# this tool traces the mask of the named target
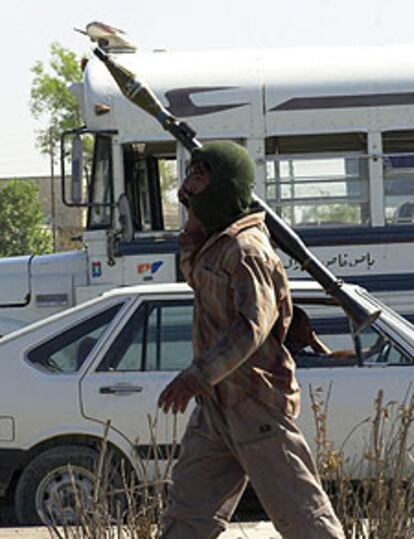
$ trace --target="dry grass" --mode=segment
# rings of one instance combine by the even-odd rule
[[[62,508],[56,521],[48,525],[51,537],[61,539],[156,539],[160,534],[159,524],[165,508],[166,498],[166,488],[170,474],[176,448],[176,421],[174,421],[172,432],[173,441],[169,454],[163,456],[157,444],[158,417],[154,420],[148,417],[150,436],[150,443],[144,456],[137,454],[135,462],[135,473],[130,465],[115,456],[108,442],[109,422],[107,423],[99,454],[99,458],[94,475],[93,495],[85,499],[75,481],[75,474],[71,472],[72,483],[74,495],[73,500],[77,517],[76,523],[65,521],[65,513],[60,500],[55,500],[56,505]]]
[[[357,435],[360,429],[366,429],[368,443],[361,455],[347,456],[343,447],[334,447],[329,438],[328,421],[331,386],[325,396],[321,389],[310,390],[316,430],[316,458],[322,482],[344,527],[347,539],[411,539],[414,535],[414,469],[410,453],[414,415],[414,395],[408,394],[402,402],[386,402],[383,391],[379,391],[374,403],[372,416],[352,429],[347,438]],[[169,455],[162,455],[157,443],[157,420],[149,420],[151,458],[137,456],[136,467],[138,474],[131,472],[123,461],[115,460],[107,440],[109,423],[106,428],[96,472],[92,499],[82,500],[73,480],[78,521],[76,525],[63,521],[63,526],[49,525],[52,537],[62,539],[156,539],[160,534],[160,524],[165,507],[166,489],[176,447],[176,424],[171,434],[174,441]]]
[[[331,499],[336,512],[344,527],[347,538],[388,539],[409,539],[414,537],[414,472],[411,454],[412,428],[414,417],[414,397],[411,393],[401,402],[385,402],[384,391],[379,391],[373,405],[373,416],[356,426],[348,435],[347,439],[358,434],[360,429],[365,429],[369,441],[361,455],[351,457],[346,455],[344,448],[335,448],[329,439],[328,424],[328,412],[331,387],[325,397],[321,389],[310,389],[312,404],[316,425],[317,462],[322,482]]]

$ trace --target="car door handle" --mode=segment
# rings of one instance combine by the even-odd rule
[[[104,386],[99,388],[99,393],[104,394],[124,394],[137,393],[142,392],[143,388],[140,386],[121,384],[123,385]]]

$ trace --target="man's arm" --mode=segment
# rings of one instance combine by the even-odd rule
[[[206,354],[199,358],[189,367],[183,371],[164,389],[159,398],[158,404],[166,414],[170,409],[175,413],[179,412],[183,413],[192,397],[199,395],[207,396],[212,392],[213,386],[225,378],[251,356],[263,343],[268,336],[279,314],[272,276],[272,270],[261,256],[244,257],[244,259],[233,273],[231,278],[236,316],[235,320],[226,333]]]
[[[212,388],[204,384],[194,373],[190,372],[190,369],[185,369],[168,384],[161,393],[158,400],[158,405],[166,414],[170,409],[175,414],[180,413],[184,413],[190,400],[195,396],[201,395],[206,396],[210,394]]]
[[[312,329],[310,331],[310,340],[309,344],[314,352],[322,354],[331,354],[332,352],[328,346],[317,336],[316,332]]]

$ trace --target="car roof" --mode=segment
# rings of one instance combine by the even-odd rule
[[[178,283],[166,283],[146,284],[117,287],[101,293],[99,296],[69,308],[28,324],[3,336],[0,341],[1,343],[6,342],[44,325],[73,315],[77,312],[82,312],[85,308],[89,308],[94,305],[117,299],[122,300],[139,296],[146,297],[164,296],[172,294],[186,296],[190,298],[192,294],[192,289],[185,283],[182,282]],[[316,300],[320,303],[336,303],[322,288],[318,283],[310,280],[291,280],[290,284],[293,300],[297,302],[310,303]]]
[[[179,283],[167,283],[145,284],[127,286],[119,287],[106,291],[102,295],[103,297],[120,296],[157,294],[180,293],[186,293],[191,292],[191,288],[185,283],[181,282]],[[289,283],[292,294],[297,293],[305,292],[318,294],[320,296],[325,294],[325,293],[320,285],[314,281],[310,280],[290,280]]]

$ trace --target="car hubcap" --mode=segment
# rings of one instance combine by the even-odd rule
[[[42,520],[47,524],[64,524],[75,525],[79,523],[80,519],[80,512],[87,513],[92,512],[94,487],[94,475],[89,471],[83,468],[75,466],[69,467],[65,465],[54,470],[44,477],[39,486],[36,493],[35,502],[36,509]]]

